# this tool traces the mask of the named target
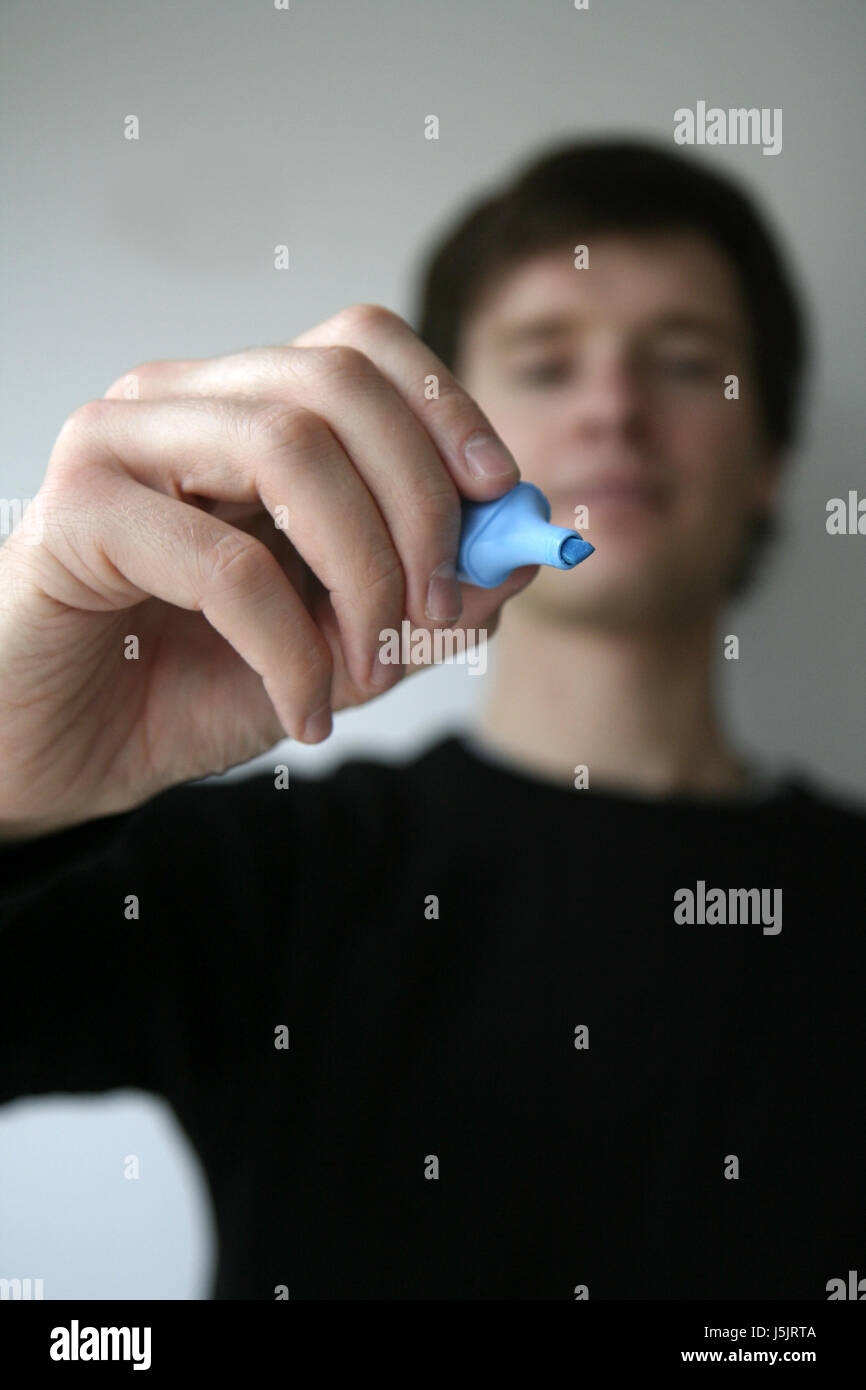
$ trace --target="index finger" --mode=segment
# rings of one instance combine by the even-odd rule
[[[292,340],[287,346],[304,347],[347,345],[363,352],[399,393],[431,437],[459,492],[472,501],[486,501],[499,497],[520,480],[519,466],[481,409],[444,364],[416,335],[404,319],[379,304],[358,304],[349,307]]]

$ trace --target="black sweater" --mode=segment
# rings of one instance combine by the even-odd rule
[[[0,851],[0,1098],[137,1086],[167,1098],[200,1156],[211,1188],[220,1244],[213,1297],[241,1299],[499,1299],[826,1299],[828,1281],[866,1270],[865,812],[791,772],[761,801],[651,798],[554,784],[489,761],[456,735],[401,766],[354,760],[320,781],[296,776],[281,790],[270,773],[235,782],[190,784],[163,792],[141,808]]]

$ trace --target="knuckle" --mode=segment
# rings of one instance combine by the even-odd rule
[[[111,385],[105,393],[104,399],[113,398],[120,398],[131,399],[137,396],[140,383],[155,375],[159,363],[153,362],[145,362],[137,365],[114,380]]]
[[[352,377],[366,376],[377,373],[370,359],[360,349],[348,344],[334,344],[324,350],[324,365],[327,370]]]
[[[378,304],[362,302],[353,304],[340,311],[331,322],[338,326],[344,326],[347,330],[361,333],[379,330],[402,323],[398,315],[384,306]]]
[[[471,434],[481,431],[496,434],[480,408],[456,378],[441,371],[438,375],[438,397],[434,403],[442,426],[457,438],[468,438]],[[425,407],[429,408],[429,403],[425,401]]]
[[[402,565],[399,555],[391,544],[387,543],[377,548],[368,551],[360,556],[353,584],[355,594],[366,596],[372,591],[384,591],[384,599],[393,603],[401,602],[405,587]]]
[[[58,433],[50,456],[46,479],[58,480],[72,474],[79,479],[83,469],[98,456],[104,465],[106,452],[107,420],[112,411],[117,409],[117,402],[96,399],[84,403],[78,407],[67,417]]]
[[[222,535],[207,550],[204,557],[204,566],[208,583],[221,587],[240,588],[246,590],[252,589],[270,581],[277,564],[276,560],[264,544],[246,533],[238,531],[231,531]]]
[[[438,399],[440,403],[444,401],[449,406],[465,407],[471,401],[464,387],[460,383],[451,373],[439,370],[438,375]],[[477,414],[477,406],[473,411],[473,420]]]
[[[444,478],[438,486],[431,486],[424,491],[420,499],[420,505],[423,515],[440,524],[436,526],[437,530],[443,529],[442,524],[449,528],[456,528],[459,522],[460,510],[459,497],[456,488],[448,478]]]
[[[312,411],[281,401],[271,402],[252,413],[250,420],[250,430],[253,437],[271,450],[279,451],[310,452],[320,449],[328,429],[325,422]]]
[[[291,354],[284,358],[284,365],[295,379],[317,378],[338,376],[344,379],[364,379],[366,384],[378,374],[371,360],[359,349],[347,343],[313,345],[291,349]]]
[[[359,591],[365,595],[375,592],[382,595],[383,600],[395,606],[402,606],[405,592],[405,581],[402,564],[399,556],[390,544],[365,557],[359,580]]]
[[[76,408],[69,416],[62,427],[59,437],[70,437],[74,438],[84,435],[88,435],[101,428],[113,405],[103,399],[95,399],[86,402]]]

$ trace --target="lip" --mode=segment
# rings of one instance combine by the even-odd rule
[[[573,508],[580,505],[610,505],[637,506],[653,510],[661,510],[667,500],[667,492],[660,483],[643,478],[607,478],[577,482],[567,490],[560,487],[555,494],[556,501]]]

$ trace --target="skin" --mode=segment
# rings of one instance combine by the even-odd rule
[[[712,682],[726,587],[746,538],[749,515],[773,507],[778,487],[780,461],[765,439],[756,392],[746,313],[732,268],[711,242],[697,233],[670,233],[641,236],[607,236],[592,242],[589,269],[575,270],[569,247],[535,255],[512,269],[484,297],[464,328],[456,373],[511,447],[526,480],[536,483],[551,500],[553,523],[574,528],[576,505],[588,507],[588,524],[576,527],[597,549],[570,576],[546,567],[502,616],[478,735],[488,744],[538,775],[570,781],[575,765],[588,765],[591,784],[651,794],[678,790],[716,794],[740,787],[747,771],[721,729]],[[724,378],[732,373],[739,377],[739,400],[725,399]],[[528,333],[532,323],[561,319],[555,331]]]
[[[400,317],[379,306],[356,304],[287,344],[208,360],[148,362],[115,381],[103,397],[78,408],[61,428],[27,528],[17,527],[0,551],[0,838],[21,840],[138,805],[165,787],[228,768],[266,750],[286,734],[312,744],[329,736],[333,712],[373,700],[405,673],[378,661],[381,629],[456,627],[496,629],[501,604],[533,577],[537,567],[522,567],[494,591],[459,585],[453,577],[463,496],[484,502],[500,495],[520,480],[516,464],[477,405]],[[426,399],[425,383],[434,374],[440,382],[439,398]],[[138,639],[138,659],[126,657],[130,634]]]

